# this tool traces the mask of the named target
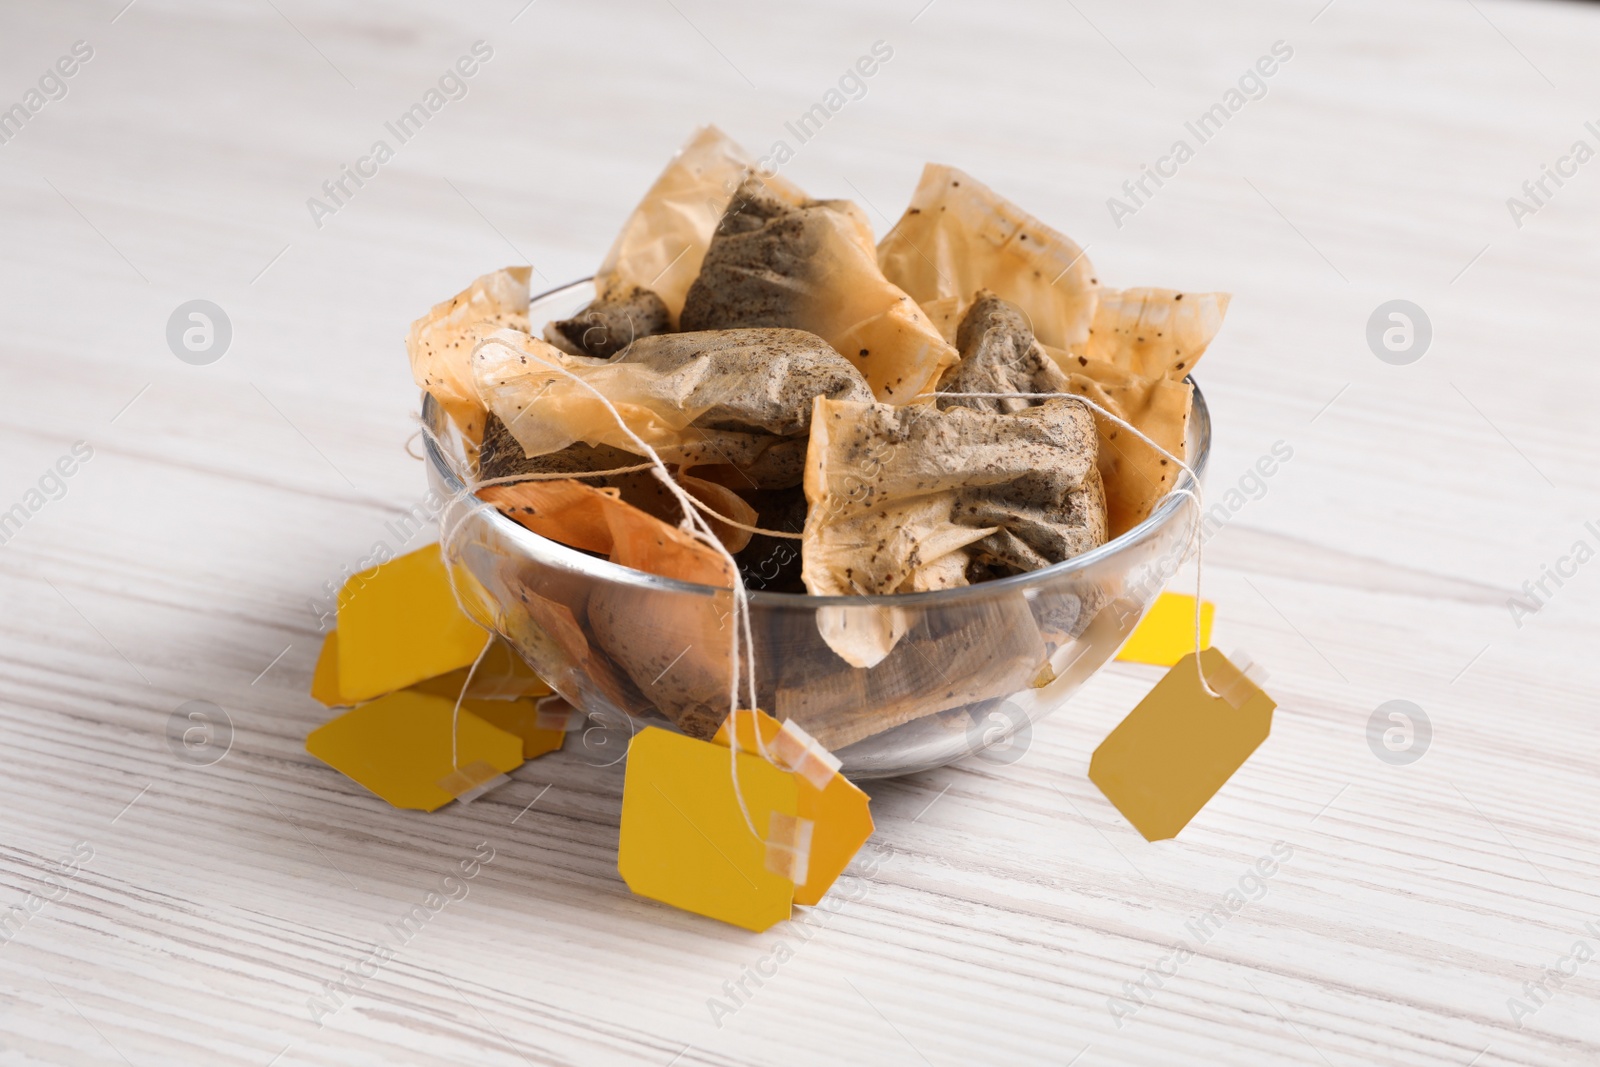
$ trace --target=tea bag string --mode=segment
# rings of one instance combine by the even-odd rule
[[[1202,613],[1201,593],[1203,582],[1203,550],[1204,538],[1201,534],[1203,507],[1203,488],[1197,473],[1179,457],[1166,449],[1129,422],[1085,396],[1074,393],[987,392],[933,392],[919,394],[918,399],[926,397],[937,398],[1030,399],[1071,399],[1079,402],[1136,437],[1188,475],[1193,488],[1174,487],[1167,494],[1187,497],[1195,502],[1196,519],[1190,541],[1194,548],[1196,566],[1194,631],[1195,637],[1195,668],[1202,690],[1213,699],[1221,699],[1221,695],[1209,685],[1200,662]]]
[[[764,760],[777,763],[767,752],[757,716],[753,632],[749,617],[748,594],[736,561],[699,512],[698,503],[676,481],[657,452],[630,428],[612,401],[590,383],[566,367],[547,359],[537,351],[518,347],[520,354],[568,378],[596,398],[635,447],[636,451],[650,460],[649,467],[662,484],[677,500],[684,513],[678,527],[704,543],[719,555],[727,565],[732,584],[733,625],[730,629],[729,733],[730,775],[736,800],[747,828],[756,839],[764,841],[751,816],[739,781],[738,758],[740,747],[736,719],[740,704],[740,681],[744,676],[755,746]],[[485,345],[506,343],[492,338],[481,339],[474,347],[472,360]],[[741,661],[741,643],[749,647]],[[463,491],[471,491],[467,482]]]

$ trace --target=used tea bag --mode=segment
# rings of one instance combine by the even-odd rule
[[[1038,344],[1020,309],[985,290],[980,292],[958,328],[957,344],[962,360],[947,372],[937,388],[942,393],[1065,393],[1068,378]],[[1018,412],[1040,401],[1023,398],[957,398],[946,396],[939,399],[938,407],[962,406],[989,412]]]
[[[700,128],[680,149],[627,220],[596,275],[597,304],[613,302],[636,287],[656,294],[668,312],[670,327],[676,325],[687,292],[699,272],[714,230],[738,187],[754,171],[754,159],[714,125]],[[786,180],[775,175],[763,180],[768,191],[793,203],[804,201],[804,194]]]
[[[480,497],[526,528],[571,547],[608,556],[620,564],[619,536],[633,559],[640,556],[634,535],[656,544],[655,552],[625,565],[671,577],[679,576],[662,560],[685,555],[694,559],[695,582],[707,575],[727,575],[726,563],[715,551],[677,526],[624,500],[617,488],[598,488],[573,478],[486,486],[479,490]],[[722,486],[680,477],[690,495],[710,497],[709,506],[721,510],[734,500],[745,509],[743,514],[754,518],[754,510]],[[682,514],[676,498],[662,490],[672,501],[673,510]],[[747,541],[748,531],[732,531]],[[714,529],[720,524],[713,518],[708,520]]]
[[[486,481],[502,477],[531,474],[582,473],[594,471],[614,471],[640,465],[641,457],[609,446],[592,446],[576,443],[561,451],[528,458],[497,416],[489,415],[479,459],[479,477]],[[652,469],[577,479],[594,488],[614,488],[625,502],[665,522],[676,523],[682,519],[682,509],[677,497],[668,491]],[[674,476],[679,485],[715,512],[747,526],[759,524],[757,510],[729,487],[704,479],[680,473]],[[708,515],[707,519],[729,552],[739,552],[749,544],[752,533]]]
[[[1123,418],[1170,453],[1186,460],[1187,425],[1192,401],[1192,387],[1183,380],[1203,354],[1220,327],[1229,301],[1228,294],[1190,293],[1158,289],[1102,290],[1089,338],[1069,351],[1045,349],[1068,374],[1068,390],[1085,396]],[[1111,535],[1117,535],[1137,525],[1176,484],[1178,472],[1169,460],[1107,419],[1098,418],[1101,448],[1098,463],[1106,486]]]
[[[427,315],[413,323],[407,336],[407,348],[416,384],[433,395],[469,443],[475,447],[482,439],[484,411],[473,378],[471,355],[478,340],[506,326],[526,333],[531,267],[511,267],[479,278],[459,295],[434,307]]]
[[[793,720],[832,751],[925,716],[1011,695],[1028,687],[1046,664],[1048,649],[1026,601],[1020,594],[980,599],[919,613],[895,608],[904,628],[893,647],[876,663],[852,666],[835,636],[807,624],[810,634],[801,631],[798,621],[779,620],[776,625],[791,627],[771,639],[781,652],[776,664],[778,679],[774,707],[779,717]],[[888,615],[887,607],[831,609]]]
[[[1094,462],[1096,445],[1092,418],[1086,407],[1069,399],[1053,400],[1012,413],[862,403],[817,399],[804,487],[810,507],[803,539],[804,575],[808,592],[818,595],[881,594],[965,584],[968,562],[1010,573],[1047,566],[1105,542],[1104,500]],[[845,607],[818,614],[830,645],[849,663],[867,667],[882,659],[904,631],[893,609],[863,611]]]
[[[611,560],[619,564],[682,581],[725,590],[717,594],[653,591],[648,595],[614,582],[595,588],[589,599],[587,617],[600,648],[616,663],[654,706],[691,737],[710,738],[729,711],[733,576],[724,559],[698,541],[669,526],[677,537],[665,540],[646,523],[616,525]]]
[[[580,604],[599,652],[624,674],[630,685],[608,687],[608,699],[624,708],[634,690],[692,736],[709,737],[728,712],[731,594],[674,593],[657,589],[645,594],[625,584],[605,583],[588,588]],[[731,589],[734,577],[723,557],[697,538],[620,500],[615,489],[597,489],[572,479],[485,487],[480,494],[525,527],[574,547],[607,555],[614,563],[640,571],[723,590]],[[595,658],[577,615],[567,606],[536,603],[541,599],[526,592],[518,596],[532,624],[557,641],[565,652]],[[539,635],[508,633],[520,649]],[[542,660],[536,650],[528,658],[536,664]]]
[[[906,212],[876,250],[885,277],[943,320],[958,321],[979,290],[986,289],[1021,307],[1041,343],[1064,348],[1086,341],[1095,311],[1098,283],[1091,265],[1078,245],[959,170],[943,165],[927,164]]]
[[[508,330],[493,335],[480,346],[473,359],[479,392],[530,457],[558,452],[577,442],[632,451],[638,449],[595,390],[611,403],[631,431],[657,451],[664,461],[684,467],[727,466],[736,469],[750,488],[780,488],[800,483],[813,396],[866,400],[872,394],[858,372],[817,336],[796,329],[754,329],[642,337],[609,362],[570,356],[543,342]],[[565,368],[592,389],[554,368]]]
[[[748,327],[793,327],[817,334],[858,368],[879,400],[903,404],[932,385],[957,355],[911,298],[885,278],[876,261],[870,228],[859,208],[846,201],[807,201],[798,205],[770,191],[758,181],[747,181],[739,190],[716,229],[699,274],[687,295],[680,323],[685,330],[715,330]]]
[[[547,323],[543,332],[548,342],[573,355],[610,358],[637,338],[667,332],[670,328],[670,315],[666,306],[657,294],[636,285],[604,293],[572,319]]]

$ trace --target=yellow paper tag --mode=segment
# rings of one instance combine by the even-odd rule
[[[875,830],[866,794],[835,770],[821,788],[801,773],[796,773],[798,792],[798,815],[812,822],[809,857],[802,881],[794,890],[794,903],[811,906],[817,904]],[[763,712],[740,710],[733,715],[742,752],[756,752],[756,725],[768,753],[781,761],[786,758],[779,750],[789,748],[782,736],[784,724]],[[796,752],[787,758],[800,764],[802,770],[815,764],[817,757],[811,752]],[[713,739],[720,746],[728,745],[728,724],[726,719]]]
[[[545,720],[535,699],[526,698],[517,700],[463,700],[462,707],[495,726],[522,739],[524,759],[531,759],[562,748],[565,736],[565,729],[550,729],[543,726]]]
[[[1116,660],[1166,666],[1171,666],[1195,651],[1195,598],[1184,594],[1162,592],[1117,655]],[[1201,648],[1209,648],[1215,606],[1209,602],[1201,602]]]
[[[758,836],[750,834],[732,786],[732,760],[726,748],[649,726],[631,740],[625,777],[617,869],[633,893],[758,932],[789,917],[795,884],[768,868],[768,843],[775,811],[791,828],[797,812],[797,777],[754,756],[736,755],[740,790]]]
[[[328,633],[319,653],[310,688],[310,696],[329,707],[345,707],[356,703],[344,697],[339,686],[338,633],[337,628]]]
[[[464,614],[455,601],[446,567],[436,543],[352,576],[340,594],[337,626],[339,688],[346,701],[363,701],[472,664],[483,650],[489,634]]]
[[[1090,779],[1148,841],[1174,838],[1269,735],[1275,702],[1221,652],[1210,648],[1199,656],[1208,682],[1222,697],[1209,697],[1199,684],[1193,651],[1178,661],[1096,750],[1090,764]]]
[[[550,695],[551,689],[523,660],[503,638],[496,636],[472,675],[471,682],[465,693],[467,698],[489,700],[513,700],[524,697],[542,697]],[[417,689],[454,698],[460,695],[471,665],[416,684]]]
[[[481,762],[503,775],[522,765],[524,741],[462,708],[455,734],[456,762],[452,765],[452,699],[403,690],[359,706],[309,733],[305,749],[396,807],[432,811],[454,799],[455,794],[439,784],[454,772]]]

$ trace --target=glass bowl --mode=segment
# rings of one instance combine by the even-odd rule
[[[1170,493],[1145,521],[1102,546],[1046,569],[964,587],[915,594],[826,597],[758,590],[749,593],[759,705],[780,718],[792,718],[841,757],[845,775],[858,779],[896,776],[929,769],[969,756],[1006,764],[1025,753],[1032,723],[1063,706],[1082,683],[1114,655],[1188,553],[1198,515],[1192,498]],[[732,592],[636,571],[541,537],[464,492],[467,451],[442,410],[425,393],[423,418],[441,445],[426,441],[429,484],[447,503],[440,521],[460,599],[481,622],[504,636],[557,693],[590,717],[582,736],[583,758],[597,764],[621,760],[631,734],[646,723],[670,727],[689,708],[722,715],[727,707]],[[888,612],[903,635],[888,655],[871,668],[854,668],[834,653],[818,631],[819,618]],[[538,296],[529,304],[532,327],[574,315],[593,299],[593,284],[584,280]],[[1193,469],[1203,477],[1211,441],[1208,410],[1196,386],[1187,443]]]

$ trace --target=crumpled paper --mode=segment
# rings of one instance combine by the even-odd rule
[[[594,284],[601,300],[635,286],[656,293],[667,309],[672,327],[676,328],[687,291],[698,275],[712,234],[737,188],[754,169],[754,158],[719,129],[709,125],[701,128],[682,146],[628,218],[597,273]],[[763,180],[772,193],[797,204],[805,199],[803,192],[777,175]]]
[[[511,267],[480,277],[456,297],[434,306],[427,315],[413,323],[407,336],[407,349],[415,382],[432,395],[458,427],[464,439],[474,447],[482,440],[484,409],[474,382],[470,355],[478,341],[490,333],[508,327],[526,332],[531,267]]]
[[[658,294],[637,286],[614,287],[603,294],[571,319],[548,322],[542,331],[545,340],[569,354],[606,359],[616,354],[637,338],[668,332],[672,317]]]
[[[1083,248],[956,168],[929,163],[904,215],[877,248],[884,275],[915,298],[942,335],[952,339],[980,291],[987,289],[1019,307],[1041,346],[1067,376],[1066,391],[1083,395],[1128,422],[1178,458],[1186,460],[1186,435],[1193,390],[1183,382],[1220,328],[1229,295],[1156,289],[1103,290]],[[1145,519],[1177,482],[1173,464],[1106,418],[1096,416],[1101,445],[1098,460],[1107,501],[1110,536],[1121,534]]]
[[[967,584],[969,564],[1009,573],[1057,562],[1105,542],[1104,495],[1095,465],[1096,437],[1088,408],[1070,399],[1051,400],[1015,413],[985,412],[957,406],[942,411],[927,405],[897,406],[817,399],[804,485],[810,507],[802,540],[805,586],[814,595],[883,595]],[[831,648],[854,666],[870,666],[885,657],[905,631],[906,621],[896,609],[820,608],[817,622]]]
[[[957,344],[962,360],[947,372],[938,387],[940,393],[1059,393],[1067,391],[1067,377],[1037,342],[1019,308],[981,289],[957,330]],[[942,397],[938,400],[938,407],[965,406],[979,411],[1016,412],[1040,402],[1026,398]]]
[[[609,399],[628,428],[669,463],[684,467],[732,467],[748,488],[782,488],[800,483],[814,395],[845,399],[870,399],[870,390],[852,366],[814,335],[797,330],[763,329],[642,337],[609,362],[568,355],[542,341],[511,331],[496,332],[480,345],[473,359],[478,391],[530,457],[560,452],[577,442],[635,452],[639,449],[598,396],[557,368],[563,368]]]
[[[1068,351],[1044,348],[1067,374],[1067,391],[1083,395],[1120,416],[1173,455],[1187,461],[1187,428],[1192,402],[1192,387],[1182,379],[1192,370],[1220,328],[1230,299],[1229,294],[1145,288],[1101,291],[1088,340]],[[1170,461],[1105,418],[1097,418],[1100,440],[1099,465],[1106,489],[1111,536],[1123,533],[1145,519],[1176,483],[1178,471]]]
[[[1081,247],[953,166],[927,164],[906,211],[876,250],[884,275],[922,305],[937,305],[942,320],[958,323],[979,289],[990,290],[1023,309],[1039,342],[1064,349],[1087,340],[1095,309],[1098,280]]]
[[[904,404],[933,384],[958,356],[912,299],[887,279],[877,264],[870,226],[858,207],[846,200],[809,201],[796,205],[753,178],[740,187],[713,236],[700,273],[688,293],[680,322],[687,331],[763,326],[792,327],[816,333],[858,368],[881,401]]]

